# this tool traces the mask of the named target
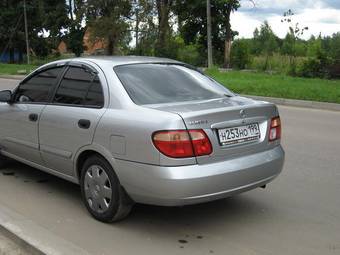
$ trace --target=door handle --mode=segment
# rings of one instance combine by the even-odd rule
[[[36,122],[38,119],[38,114],[32,113],[30,114],[29,115],[29,120],[33,122]]]
[[[91,123],[90,121],[85,119],[82,119],[78,121],[78,124],[79,128],[85,129],[89,129],[91,124]]]

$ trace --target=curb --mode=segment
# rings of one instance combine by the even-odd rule
[[[299,100],[288,99],[280,98],[267,97],[248,95],[240,95],[242,96],[250,98],[257,100],[270,102],[279,105],[290,106],[306,108],[319,109],[323,110],[340,111],[340,104],[333,103],[319,102],[315,101]]]
[[[85,255],[89,255],[89,253],[81,248],[70,242],[61,238],[61,237],[54,234],[48,230],[42,227],[30,220],[26,219],[21,215],[16,212],[11,210],[5,206],[1,206],[0,211],[0,232],[18,245],[29,254],[34,255],[74,255],[78,254]]]
[[[5,79],[20,80],[24,79],[26,76],[27,75],[0,75],[0,78]]]

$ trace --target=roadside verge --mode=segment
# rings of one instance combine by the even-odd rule
[[[25,78],[27,76],[23,75],[10,75],[0,74],[0,78],[5,79],[21,80]]]
[[[335,111],[340,111],[340,104],[332,103],[320,102],[314,101],[286,99],[282,98],[265,97],[249,95],[242,95],[242,96],[250,98],[257,100],[270,102],[279,105],[291,106],[308,108],[319,109]]]

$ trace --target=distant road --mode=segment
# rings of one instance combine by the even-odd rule
[[[0,90],[11,89],[13,89],[18,85],[20,81],[19,80],[9,79],[0,78]]]

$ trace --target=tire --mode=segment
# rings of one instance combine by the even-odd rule
[[[118,178],[113,170],[112,166],[103,158],[99,156],[92,156],[86,160],[82,168],[80,182],[82,198],[85,205],[90,214],[96,219],[102,222],[109,223],[119,221],[127,217],[131,210],[133,205],[133,201],[128,196],[125,191],[121,186]]]

